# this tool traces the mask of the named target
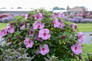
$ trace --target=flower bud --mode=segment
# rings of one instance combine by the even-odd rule
[[[82,56],[80,54],[79,59],[82,60]]]
[[[75,30],[77,27],[78,26],[75,26]]]
[[[13,23],[10,23],[10,25],[13,25]]]
[[[18,37],[17,35],[17,39],[20,39],[19,35]]]
[[[65,39],[67,37],[65,36],[61,36],[61,39]]]
[[[26,24],[28,23],[27,21]]]
[[[61,39],[63,39],[63,36],[61,36]]]
[[[11,44],[11,42],[8,42],[7,44],[8,48]]]
[[[63,38],[66,38],[66,36],[63,36]]]
[[[23,26],[23,24],[20,25]]]

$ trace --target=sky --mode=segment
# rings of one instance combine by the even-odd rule
[[[6,7],[8,9],[12,7],[14,7],[16,10],[16,7],[29,8],[27,9],[31,8],[38,9],[36,8],[41,8],[45,7],[47,9],[51,9],[56,6],[61,7],[66,9],[69,4],[70,9],[71,8],[77,6],[85,6],[85,7],[89,9],[87,10],[92,10],[92,6],[91,8],[92,4],[92,0],[0,0],[0,9],[2,7]]]

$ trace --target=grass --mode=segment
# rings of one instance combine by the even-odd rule
[[[4,28],[6,28],[6,27],[8,23],[0,23],[0,30]]]
[[[88,58],[87,54],[90,53],[92,53],[92,44],[83,44],[83,52],[82,57],[83,55],[83,61],[84,61],[85,57],[86,58],[88,59]]]
[[[78,26],[79,31],[84,32],[92,32],[92,23],[79,23],[75,24]]]
[[[92,23],[76,23],[76,25],[77,25],[80,32],[92,32]],[[0,30],[6,27],[8,23],[0,23]]]

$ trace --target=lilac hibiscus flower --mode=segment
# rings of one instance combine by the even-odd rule
[[[42,21],[36,21],[33,25],[33,29],[43,29],[44,28],[44,24],[42,23],[40,22]]]
[[[8,26],[7,25],[7,29],[9,33],[14,33],[15,31],[14,26],[12,25]]]
[[[78,32],[78,38],[80,43],[83,43],[84,41],[84,34],[82,32]]]
[[[41,45],[40,48],[39,54],[40,52],[40,54],[45,55],[48,53],[49,53],[49,48],[47,44],[44,44],[43,48]]]
[[[38,13],[40,14],[35,14],[34,17],[35,20],[39,20],[43,19],[43,17],[42,13]]]
[[[26,21],[28,19],[29,15],[30,14],[26,14],[25,17]]]
[[[24,30],[25,29],[25,25],[22,25],[20,28],[20,30]]]
[[[3,37],[7,35],[7,29],[2,29],[0,32],[0,36]]]
[[[55,28],[59,28],[60,27],[60,23],[57,18],[53,21],[53,23]]]
[[[71,46],[71,50],[72,50],[74,54],[79,55],[77,54],[82,54],[82,48],[81,44],[75,43],[77,44],[75,44]]]
[[[60,28],[63,29],[65,25],[64,23],[60,23]]]
[[[40,37],[44,40],[45,40],[49,39],[51,35],[49,33],[49,29],[41,29],[39,32],[38,38],[39,37]]]
[[[74,31],[75,32],[76,32],[75,27],[75,23],[74,23],[71,25]]]
[[[34,41],[30,41],[30,38],[26,37],[25,41],[24,39],[24,43],[26,46],[26,48],[32,48],[34,44]]]

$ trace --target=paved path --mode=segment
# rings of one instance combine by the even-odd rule
[[[89,35],[92,34],[92,32],[84,32],[84,41],[85,39],[84,44],[88,44],[92,43],[92,36]],[[2,40],[0,36],[0,42]]]
[[[85,39],[84,44],[88,44],[92,43],[92,36],[89,35],[92,34],[92,32],[84,32],[84,41]]]

